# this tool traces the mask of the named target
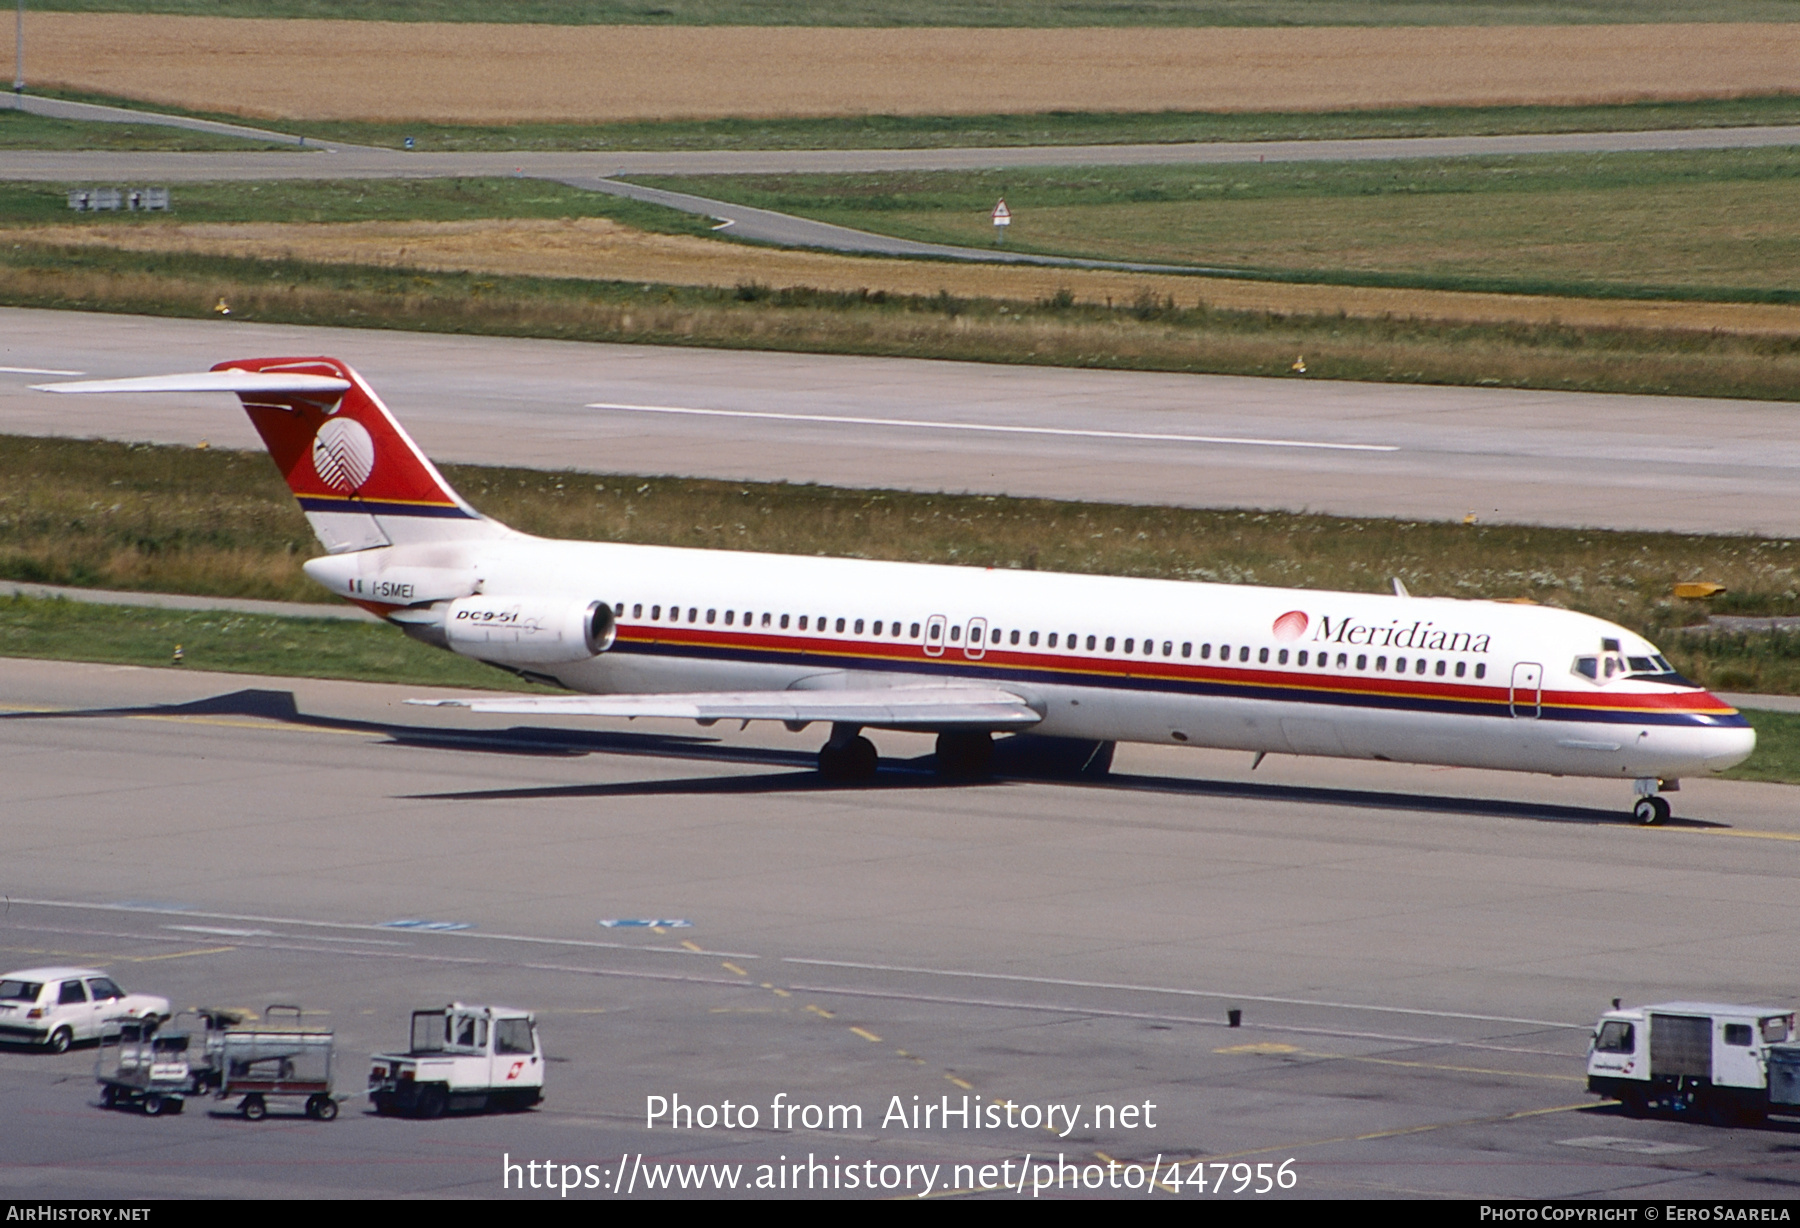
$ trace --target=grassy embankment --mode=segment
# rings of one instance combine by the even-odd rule
[[[870,0],[854,5],[813,0],[661,0],[652,7],[633,0],[443,0],[33,0],[34,11],[155,13],[215,17],[338,19],[427,22],[499,22],[618,25],[981,26],[1047,27],[1122,26],[1518,25],[1525,24],[1793,21],[1794,5],[1783,0],[1636,0],[1628,6],[1613,0],[1214,0],[1138,0],[1126,5],[1097,0]]]
[[[1800,610],[1800,542],[1362,520],[1300,515],[1172,509],[449,466],[445,473],[478,507],[526,531],[573,538],[1371,591],[1399,575],[1417,595],[1524,597],[1592,612],[1649,632],[1685,672],[1719,689],[1800,693],[1800,636],[1681,637],[1672,630],[1710,610],[1763,614]],[[17,437],[0,439],[0,578],[213,595],[316,601],[322,595],[298,569],[317,549],[285,486],[260,454]],[[208,612],[192,613],[0,598],[0,654],[166,666],[179,643],[189,668],[475,687],[514,687],[510,676],[414,643],[386,627]],[[1738,775],[1747,779],[1800,780],[1800,716],[1756,713],[1763,749]],[[1702,576],[1729,583],[1731,594],[1703,608],[1668,597],[1673,580]]]
[[[1362,162],[1057,168],[832,175],[649,177],[645,183],[910,239],[991,247],[995,238],[987,214],[1003,195],[1013,213],[1005,244],[1011,250],[1104,259],[1218,266],[1251,275],[1337,284],[1378,284],[1523,293],[1751,301],[1800,301],[1800,230],[1785,207],[1800,179],[1800,149],[1481,157]]]
[[[1102,304],[1055,293],[1030,302],[965,293],[910,295],[741,284],[733,288],[377,269],[299,261],[0,244],[0,302],[13,305],[199,317],[224,296],[238,319],[301,324],[354,324],[433,331],[1243,374],[1281,375],[1301,352],[1314,375],[1337,378],[1792,399],[1800,383],[1800,337],[1688,329],[1495,323],[1220,310],[1163,295]],[[182,185],[173,215],[136,218],[142,228],[197,221],[330,221],[604,216],[647,229],[704,236],[708,220],[539,181],[431,181]],[[1762,264],[1738,254],[1728,232],[1708,222],[1730,206],[1707,187],[1740,194],[1779,190],[1779,154],[1770,152],[1766,176],[1691,185],[1686,213],[1638,219],[1639,247],[1663,252],[1710,235],[1708,275],[1747,283],[1726,289],[1736,298],[1786,298],[1766,269],[1792,260],[1793,243],[1780,235],[1786,211],[1753,222]],[[1337,270],[1341,279],[1482,289],[1506,278],[1433,272],[1455,258],[1453,247],[1425,259],[1416,244],[1389,252],[1427,266],[1425,271]],[[22,227],[69,220],[60,185],[0,184],[0,218]],[[1569,244],[1570,265],[1535,283],[1541,290],[1590,288],[1607,273],[1597,254]],[[1585,226],[1598,231],[1621,216],[1598,190],[1587,194]],[[943,265],[946,283],[971,284],[980,269]],[[1691,281],[1668,292],[1701,296],[1727,292]],[[1449,214],[1466,205],[1461,193],[1439,196]],[[1667,267],[1639,254],[1633,268],[1646,273]],[[1603,287],[1621,295],[1646,289],[1615,280]],[[1572,210],[1583,201],[1532,199]],[[1287,169],[1243,166],[1238,175]],[[1337,237],[1354,244],[1357,232],[1346,226]],[[1338,167],[1353,179],[1367,168]]]
[[[822,118],[674,120],[585,124],[527,123],[487,126],[395,121],[246,120],[240,115],[192,112],[106,95],[46,88],[47,96],[269,127],[313,140],[398,148],[411,136],[418,151],[817,149],[900,148],[1342,139],[1675,129],[1800,124],[1800,98],[1791,95],[1584,106],[1413,107],[1330,112],[1059,112],[1035,115],[911,116],[878,115]],[[38,118],[0,111],[0,148],[79,148],[196,149],[240,146],[166,143],[180,140],[147,127],[42,120],[34,127],[8,121]],[[143,144],[104,129],[128,128]]]

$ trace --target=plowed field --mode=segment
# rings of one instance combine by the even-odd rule
[[[588,27],[262,20],[33,12],[27,15],[27,81],[134,97],[157,103],[264,118],[407,120],[486,124],[535,120],[576,122],[667,118],[1036,113],[1051,111],[1322,110],[1419,105],[1567,104],[1730,96],[1800,90],[1800,23],[1408,28],[875,29],[764,27]],[[11,63],[13,22],[0,23],[0,63]]]
[[[1189,308],[1199,301],[1220,309],[1468,321],[1669,328],[1800,336],[1800,305],[1622,301],[1397,289],[1274,284],[1223,279],[1086,270],[858,258],[730,244],[700,238],[645,233],[601,218],[565,220],[327,223],[110,224],[11,229],[10,241],[307,261],[444,271],[727,287],[753,282],[774,288],[800,286],[837,291],[878,290],[897,295],[950,295],[1034,302],[1067,288],[1079,302],[1130,304],[1145,292]]]

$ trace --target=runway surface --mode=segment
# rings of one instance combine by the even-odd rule
[[[240,1121],[215,1102],[162,1121],[98,1108],[89,1052],[0,1049],[0,1185],[10,1197],[500,1195],[504,1157],[595,1166],[598,1185],[664,1162],[762,1163],[941,1165],[939,1193],[958,1164],[1138,1161],[1293,1163],[1293,1196],[1420,1195],[1760,1197],[1797,1179],[1796,1123],[1752,1130],[1620,1117],[1581,1090],[1586,1030],[1607,999],[1792,999],[1781,946],[1792,929],[1800,811],[1784,786],[1689,781],[1669,829],[1632,827],[1618,784],[1272,757],[1252,775],[1249,756],[1123,747],[1111,783],[1081,786],[1016,779],[946,788],[912,762],[924,739],[876,734],[885,765],[873,788],[826,788],[807,769],[817,734],[699,731],[691,724],[588,722],[570,728],[400,706],[401,688],[0,659],[0,753],[7,773],[0,950],[8,968],[63,961],[102,965],[125,985],[193,1005],[299,1001],[339,1034],[339,1092],[359,1091],[367,1055],[402,1042],[408,1011],[456,999],[537,1009],[551,1060],[546,1106],[526,1116],[378,1120],[353,1098],[337,1123]],[[903,1129],[886,1111],[966,1095],[1016,1105],[1071,1105],[1073,1129]],[[759,1105],[758,1129],[646,1129],[646,1097]],[[799,1104],[859,1105],[861,1126],[771,1132],[766,1120],[778,1093]],[[1155,1126],[1094,1122],[1094,1106],[1146,1105]],[[604,928],[602,920],[685,922],[681,927]],[[433,933],[395,921],[467,925]]]
[[[221,360],[283,354],[334,354],[359,368],[430,455],[442,460],[588,470],[1212,507],[1307,509],[1338,514],[1461,519],[1696,532],[1800,534],[1800,449],[1792,406],[1762,402],[1074,370],[909,360],[576,343],[0,309],[0,432],[261,447],[232,397],[55,397],[29,390],[66,372],[109,377],[204,369]]]

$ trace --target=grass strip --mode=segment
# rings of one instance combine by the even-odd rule
[[[465,466],[444,466],[447,477],[478,508],[519,529],[550,537],[1367,592],[1386,591],[1395,576],[1417,595],[1530,600],[1586,611],[1647,633],[1688,675],[1717,689],[1800,694],[1800,634],[1686,635],[1676,629],[1715,613],[1766,615],[1800,613],[1800,541],[1346,518],[1302,514],[1151,507]],[[278,473],[260,453],[0,436],[0,578],[42,583],[287,600],[322,599],[299,565],[320,551]],[[1674,599],[1673,583],[1696,578],[1724,583],[1730,591],[1705,605]]]
[[[920,116],[874,115],[820,118],[671,120],[606,123],[522,123],[486,126],[394,121],[248,120],[240,114],[192,111],[87,91],[33,90],[45,96],[269,127],[317,141],[399,148],[411,137],[418,151],[541,151],[564,150],[661,151],[996,147],[1243,141],[1352,139],[1709,128],[1800,124],[1800,96],[1781,94],[1736,98],[1572,106],[1414,107],[1332,112],[1054,112],[1034,115]],[[120,125],[92,124],[74,126],[37,138],[68,143],[10,145],[7,125],[0,123],[0,148],[161,148],[130,143],[100,130]],[[143,140],[155,139],[148,128],[136,130]]]
[[[1793,6],[1780,0],[1635,0],[1627,6],[1612,0],[1212,0],[1135,0],[1127,4],[1098,0],[868,0],[852,5],[811,0],[658,0],[653,6],[635,0],[458,0],[33,0],[34,11],[117,12],[252,18],[295,18],[416,22],[500,22],[569,25],[950,26],[1001,27],[1144,26],[1514,25],[1531,24],[1775,21],[1793,20]]]
[[[0,656],[65,660],[420,685],[510,690],[535,689],[511,674],[409,639],[392,627],[342,621],[210,611],[177,611],[14,596],[0,598]],[[183,654],[180,667],[172,660],[178,646]]]
[[[158,152],[276,150],[296,151],[294,144],[233,137],[158,124],[122,122],[96,122],[44,117],[19,110],[0,110],[0,149],[29,150],[127,150],[137,152]]]
[[[542,180],[510,178],[383,180],[234,181],[185,183],[172,186],[169,212],[72,215],[67,204],[68,184],[0,183],[0,229],[88,221],[124,222],[149,228],[179,224],[226,222],[346,223],[406,220],[447,222],[498,218],[549,219],[600,217],[658,233],[710,235],[713,220],[672,209]]]
[[[1004,240],[1009,249],[1074,257],[1223,267],[1248,275],[1337,284],[1378,284],[1535,294],[1793,302],[1800,273],[1800,233],[1784,206],[1800,176],[1800,147],[1759,149],[1463,157],[1361,162],[1034,168],[959,172],[641,177],[655,186],[909,239],[983,247],[995,242],[989,211],[1004,197],[1013,215]]]
[[[1745,710],[1745,715],[1757,733],[1757,748],[1748,760],[1722,774],[1727,779],[1793,784],[1800,783],[1800,714],[1762,710]]]
[[[745,285],[717,288],[411,271],[301,262],[0,244],[0,305],[202,318],[224,298],[236,320],[502,336],[949,359],[1039,365],[1282,376],[1302,353],[1312,377],[1434,384],[1457,384],[1790,400],[1800,394],[1800,337],[1549,323],[1508,324],[1226,311],[1143,295],[1130,304],[1079,303],[1062,293],[1031,303],[949,295],[908,296]]]

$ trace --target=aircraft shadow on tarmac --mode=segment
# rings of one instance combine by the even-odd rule
[[[322,716],[301,712],[291,691],[247,689],[180,704],[0,714],[0,721],[157,716],[245,716],[305,727],[381,735],[396,746],[558,757],[604,754],[791,769],[781,772],[409,795],[419,800],[518,800],[639,796],[859,792],[1002,786],[1033,781],[1052,781],[1082,788],[1209,798],[1228,798],[1425,813],[1451,813],[1569,824],[1630,824],[1626,810],[1506,800],[1239,781],[1226,781],[1113,773],[1101,778],[1069,773],[1066,759],[1044,752],[1059,741],[1019,734],[996,742],[993,775],[981,781],[945,779],[935,773],[935,756],[883,760],[876,778],[866,782],[831,782],[819,777],[812,752],[732,744],[711,736],[518,726],[504,729],[461,729]],[[1673,818],[1666,827],[1710,830],[1731,825],[1702,819]]]

